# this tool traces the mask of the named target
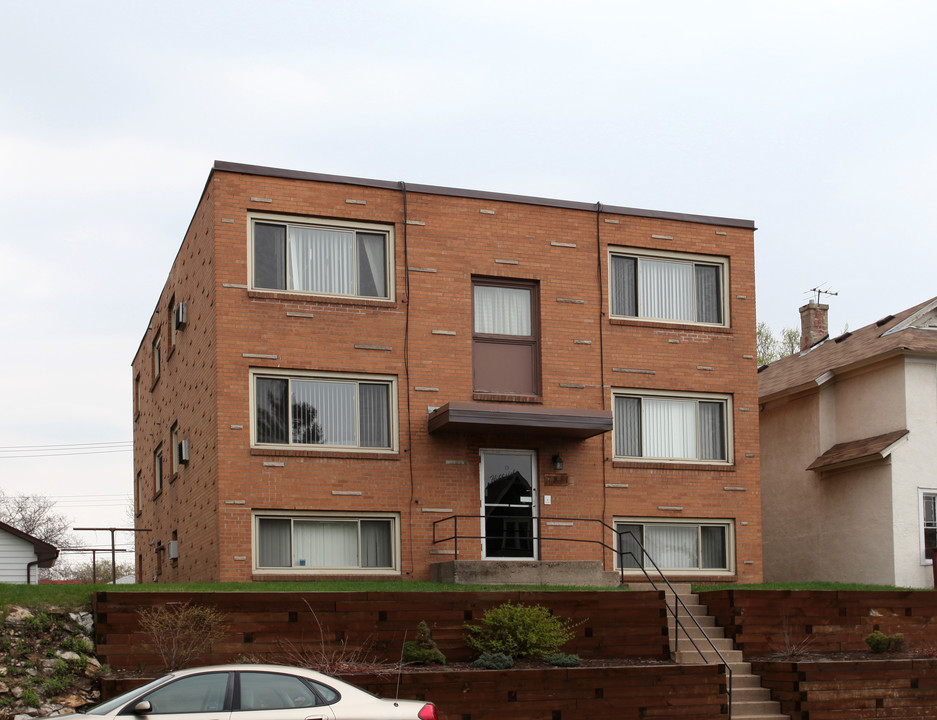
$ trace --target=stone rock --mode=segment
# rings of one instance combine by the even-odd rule
[[[77,613],[69,613],[69,618],[74,622],[78,623],[87,634],[91,634],[93,627],[93,615],[89,612],[84,611]]]
[[[0,681],[0,694],[5,694],[10,692],[9,688],[4,682]]]
[[[11,606],[9,611],[5,620],[6,624],[11,625],[20,625],[27,619],[35,616],[26,608],[19,606]]]
[[[101,663],[96,659],[98,658],[91,656],[87,656],[87,665],[97,668],[101,668]]]
[[[86,705],[88,701],[83,697],[77,694],[73,694],[68,696],[60,698],[59,701],[64,707],[73,708],[78,708]]]
[[[81,659],[81,656],[77,653],[68,649],[67,651],[56,651],[56,656],[64,660],[69,661],[77,661]]]
[[[16,686],[11,689],[11,693],[14,697],[18,699],[22,697],[24,691],[22,687]]]

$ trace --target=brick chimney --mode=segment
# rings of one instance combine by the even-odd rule
[[[809,348],[828,337],[828,305],[815,302],[810,302],[799,309],[801,317],[801,351]]]

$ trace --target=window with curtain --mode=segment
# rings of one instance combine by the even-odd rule
[[[473,382],[475,392],[535,396],[540,392],[539,324],[538,286],[536,282],[498,278],[473,278]]]
[[[615,456],[623,458],[637,458],[677,460],[729,462],[729,441],[727,430],[728,399],[692,396],[642,395],[616,392],[613,407],[615,428],[614,435]]]
[[[306,568],[313,570],[397,569],[395,551],[397,542],[395,518],[385,517],[262,517],[257,517],[257,568]]]
[[[328,295],[379,298],[390,298],[388,283],[388,259],[390,255],[390,232],[346,227],[332,227],[317,225],[258,221],[253,222],[253,284],[255,288]]]
[[[654,257],[641,254],[614,254],[610,255],[610,303],[612,316],[652,319],[686,323],[725,324],[724,315],[723,284],[726,265],[725,261],[705,262],[693,257]]]
[[[297,376],[269,376],[258,374],[254,377],[255,440],[256,444],[268,444],[356,448],[393,449],[393,420],[391,416],[392,382],[349,378],[324,378]]]
[[[662,570],[672,570],[727,571],[731,569],[729,545],[731,536],[731,522],[714,522],[620,521],[615,524],[619,544],[618,565],[624,569],[653,569],[655,563]]]

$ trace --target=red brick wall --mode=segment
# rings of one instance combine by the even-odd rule
[[[401,578],[427,579],[429,563],[449,557],[432,552],[432,522],[449,514],[479,514],[479,448],[508,448],[536,450],[541,474],[552,471],[550,457],[561,453],[570,484],[540,489],[554,501],[538,508],[542,516],[611,519],[621,516],[734,519],[737,578],[749,582],[761,580],[761,533],[754,345],[755,309],[752,229],[500,201],[408,192],[408,225],[404,221],[404,198],[400,190],[214,171],[160,303],[189,294],[184,278],[208,286],[191,290],[211,299],[212,333],[190,319],[191,352],[199,370],[208,362],[215,373],[205,389],[190,396],[174,365],[148,401],[168,417],[170,400],[189,397],[195,417],[214,438],[217,462],[198,459],[217,495],[188,479],[141,516],[141,523],[155,525],[154,540],[179,525],[180,558],[176,569],[163,562],[163,580],[204,579],[243,581],[252,579],[251,512],[257,509],[398,511],[401,523]],[[733,396],[734,464],[728,467],[612,462],[611,435],[576,441],[505,432],[428,435],[426,425],[427,408],[472,399],[471,278],[477,275],[537,280],[540,288],[542,397],[544,406],[609,410],[612,387],[724,392]],[[250,448],[249,369],[263,367],[388,374],[398,379],[399,452],[389,455],[308,451],[282,452]],[[396,298],[391,302],[322,299],[248,291],[248,214],[253,211],[394,224]],[[704,329],[694,326],[608,320],[607,251],[609,245],[717,255],[730,259],[729,328]],[[587,543],[542,543],[543,560],[596,559],[613,568],[612,554]],[[138,422],[138,463],[146,475],[148,434],[154,430],[149,410]],[[182,534],[184,513],[198,513],[206,534]],[[152,577],[155,558],[144,552],[142,578]],[[478,542],[460,545],[462,559],[478,556]],[[134,366],[148,362],[150,330]],[[594,529],[574,525],[567,533],[593,536]],[[654,374],[621,372],[622,368],[648,370]],[[356,343],[391,349],[356,349]]]
[[[142,494],[137,500],[136,527],[147,531],[137,533],[137,581],[150,582],[157,577],[157,551],[161,556],[159,581],[169,581],[185,578],[192,581],[218,580],[218,477],[217,374],[216,258],[213,252],[215,222],[212,210],[213,192],[209,185],[195,213],[133,362],[134,377],[141,377],[140,402],[134,413],[134,477],[141,477]],[[172,475],[170,434],[172,425],[178,422],[179,438],[190,440],[190,461]],[[176,332],[176,344],[172,347],[169,299],[188,304],[188,325]],[[164,477],[162,493],[154,494],[153,453],[161,443],[164,453]],[[161,337],[162,359],[160,376],[154,383],[152,369],[152,343],[157,334]],[[174,534],[183,550],[176,562],[169,561],[167,547]]]

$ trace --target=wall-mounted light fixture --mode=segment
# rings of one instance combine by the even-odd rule
[[[557,453],[552,456],[552,462],[555,470],[559,471],[562,470],[564,466],[562,457]]]

